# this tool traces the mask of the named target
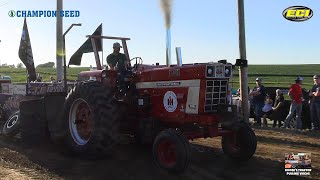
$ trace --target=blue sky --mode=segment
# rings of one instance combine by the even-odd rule
[[[245,0],[247,58],[250,64],[314,64],[319,63],[320,55],[319,45],[320,39],[319,31],[320,27],[320,4],[314,0],[257,0],[253,1]],[[73,23],[82,23],[82,27],[75,27],[66,35],[67,60],[74,53],[85,40],[85,35],[92,34],[99,24],[103,23],[103,35],[130,37],[132,39],[128,42],[130,57],[141,56],[145,63],[152,64],[157,62],[165,64],[165,25],[163,15],[161,11],[159,0],[103,0],[64,0],[64,10],[80,10],[80,17],[64,18],[64,31]],[[233,63],[239,58],[238,37],[237,2],[233,0],[222,1],[212,0],[175,0],[173,5],[171,33],[172,41],[172,59],[175,63],[175,54],[174,47],[182,47],[183,63],[216,61],[220,59],[226,59]],[[0,0],[0,48],[0,63],[16,64],[20,62],[18,51],[23,23],[23,18],[16,17],[12,18],[8,16],[8,10],[56,10],[56,0]],[[50,61],[55,61],[55,48],[56,18],[27,18],[35,64],[44,63]],[[285,20],[282,15],[283,10],[294,5],[306,6],[312,9],[314,13],[312,18],[304,22],[293,22]],[[94,65],[94,54],[85,54],[83,61],[83,66]],[[113,41],[105,40],[104,45],[104,64],[106,55],[111,53]]]

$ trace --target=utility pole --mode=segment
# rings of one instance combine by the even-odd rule
[[[0,61],[0,69],[1,71],[1,66],[2,66],[1,62],[1,58]],[[1,39],[0,41],[1,43]],[[0,75],[1,75],[1,74],[0,73]]]
[[[238,0],[238,13],[239,33],[239,41],[240,59],[238,59],[236,65],[237,63],[240,67],[239,72],[240,76],[239,76],[241,92],[241,104],[243,112],[243,118],[244,122],[249,123],[249,118],[248,95],[248,70],[246,56],[246,51],[245,32],[245,28],[244,7],[244,0]]]
[[[63,0],[57,0],[57,12],[56,37],[56,61],[57,77],[57,81],[61,81],[63,78],[63,69],[62,60],[64,51],[63,50],[63,36],[62,38],[63,30],[63,19],[60,15],[60,11],[64,10],[63,9]]]

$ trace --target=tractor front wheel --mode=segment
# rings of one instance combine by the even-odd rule
[[[232,129],[232,133],[227,135],[222,136],[222,148],[225,154],[237,161],[246,161],[250,159],[254,154],[256,150],[257,142],[255,134],[253,131],[247,124],[243,123],[236,123]]]
[[[184,171],[187,167],[189,163],[190,155],[190,145],[189,143],[181,133],[175,130],[171,129],[166,129],[158,134],[153,144],[153,154],[154,162],[155,162],[157,166],[168,171],[172,173],[180,173]]]

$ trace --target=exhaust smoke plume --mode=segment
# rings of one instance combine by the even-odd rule
[[[167,29],[169,29],[171,25],[171,18],[172,2],[174,0],[160,0],[162,10],[164,14],[166,26]]]
[[[170,66],[171,62],[171,33],[170,29],[171,25],[171,19],[172,1],[174,0],[160,0],[162,10],[164,14],[165,19],[166,31],[166,65],[169,66]]]

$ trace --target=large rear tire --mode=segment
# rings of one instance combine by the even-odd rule
[[[118,131],[119,127],[119,115],[117,106],[118,106],[114,98],[111,90],[103,86],[100,82],[92,81],[82,82],[76,85],[69,93],[65,102],[65,110],[64,117],[66,125],[68,129],[66,140],[65,142],[71,153],[78,155],[85,155],[85,157],[94,158],[99,157],[104,154],[110,152],[117,143],[119,139],[119,135]]]
[[[231,158],[237,161],[246,161],[250,159],[254,154],[256,150],[257,142],[255,134],[253,131],[247,124],[243,123],[236,123],[232,129],[233,133],[231,134],[222,136],[222,148],[225,154],[229,156]]]
[[[3,133],[7,136],[14,136],[20,132],[20,113],[21,112],[17,111],[13,113],[7,120],[3,127]]]
[[[166,129],[158,134],[153,144],[153,158],[156,165],[163,169],[164,169],[171,173],[181,173],[188,167],[190,159],[190,144],[180,132],[172,129]]]

